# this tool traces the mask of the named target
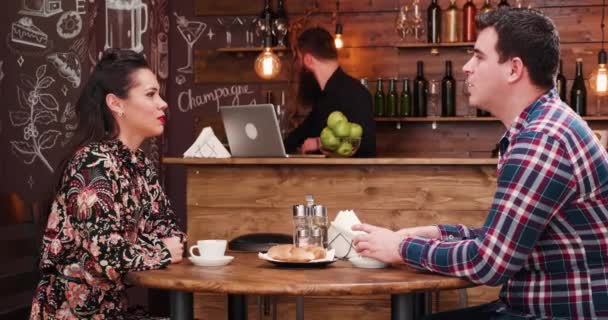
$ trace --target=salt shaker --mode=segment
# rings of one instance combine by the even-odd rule
[[[307,216],[305,208],[303,204],[298,204],[293,206],[293,214],[294,232],[293,243],[297,248],[298,244],[297,238],[298,238],[298,230],[305,230],[309,229],[309,225],[307,221]]]
[[[328,238],[327,234],[329,221],[328,223],[327,211],[324,206],[319,204],[313,206],[312,215],[312,226],[313,230],[318,229],[321,235],[322,240],[319,245],[326,249],[328,246]]]
[[[303,229],[298,229],[296,233],[296,247],[304,247],[311,244],[310,230],[307,228]]]
[[[313,227],[312,232],[310,239],[310,244],[313,245],[321,247],[325,247],[323,245],[323,239],[322,229],[320,228],[314,228]]]

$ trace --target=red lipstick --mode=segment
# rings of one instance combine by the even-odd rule
[[[162,116],[158,117],[158,118],[161,123],[161,124],[165,124],[166,120],[166,117],[165,116]]]

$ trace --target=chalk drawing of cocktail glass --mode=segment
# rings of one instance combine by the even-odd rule
[[[188,21],[184,16],[179,16],[175,13],[177,20],[177,28],[181,35],[187,43],[188,47],[188,61],[187,65],[182,67],[178,68],[178,71],[184,73],[193,73],[193,63],[192,59],[193,51],[193,46],[197,41],[205,30],[207,26],[205,23],[198,21]]]

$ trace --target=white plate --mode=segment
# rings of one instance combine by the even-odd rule
[[[371,269],[384,268],[388,266],[388,264],[372,258],[366,257],[357,256],[349,259],[349,260],[355,267],[362,268]]]
[[[223,266],[228,264],[235,258],[232,256],[224,256],[215,258],[193,257],[188,258],[194,265],[206,267],[210,267]]]

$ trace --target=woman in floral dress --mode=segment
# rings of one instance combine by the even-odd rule
[[[79,122],[76,151],[66,165],[57,195],[53,203],[44,235],[40,266],[42,277],[34,296],[30,319],[132,319],[136,317],[127,310],[128,304],[123,277],[127,272],[160,268],[181,261],[185,234],[178,229],[175,216],[163,191],[153,165],[138,148],[145,139],[163,134],[166,104],[159,95],[158,81],[141,55],[129,50],[109,49],[104,54],[91,75],[77,104]]]

